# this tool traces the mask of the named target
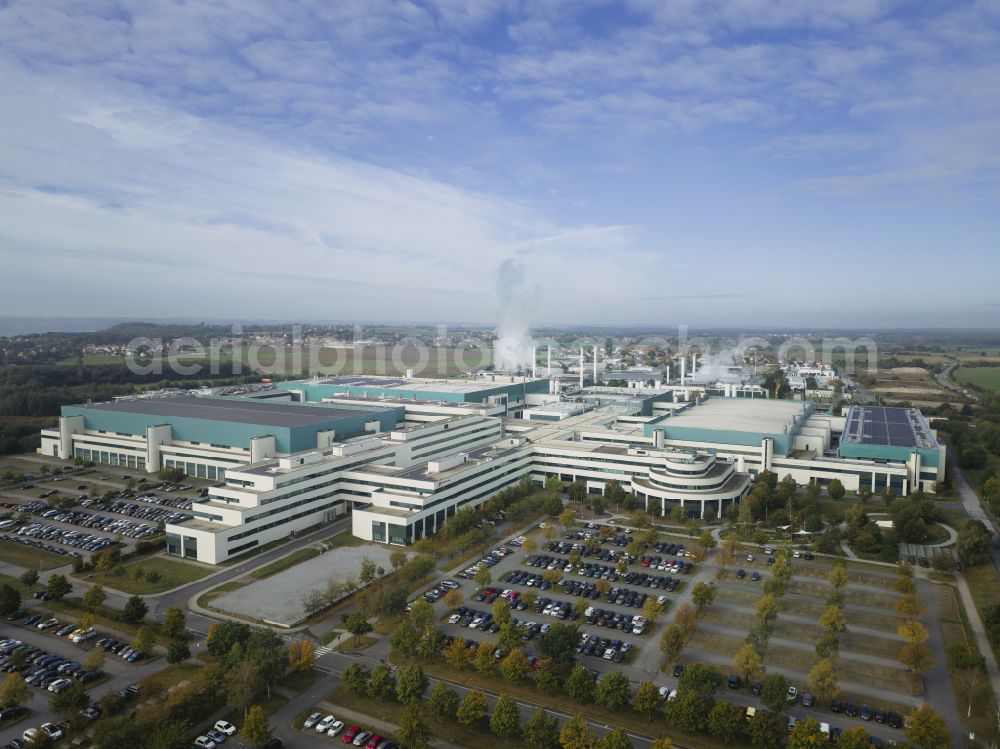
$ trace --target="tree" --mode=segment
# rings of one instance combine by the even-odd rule
[[[474,660],[475,669],[482,675],[488,676],[494,673],[496,666],[494,652],[496,648],[492,643],[486,642],[481,642],[476,649]]]
[[[901,618],[908,620],[917,619],[923,616],[927,611],[926,606],[921,598],[914,592],[908,592],[899,597],[894,604],[895,613]]]
[[[783,712],[787,706],[787,692],[789,684],[783,675],[779,674],[772,674],[765,680],[760,697],[763,705],[772,712],[777,713]]]
[[[508,695],[502,692],[497,701],[490,719],[490,731],[506,741],[520,731],[520,716],[516,702]]]
[[[845,731],[837,738],[833,745],[835,749],[871,749],[871,743],[870,736],[864,728],[860,727],[856,727]]]
[[[661,738],[659,739],[654,739],[651,743],[651,749],[674,749],[674,744],[670,738]]]
[[[470,690],[460,702],[456,712],[456,718],[462,725],[471,726],[483,720],[487,715],[488,708],[486,698],[484,694],[477,690]]]
[[[563,685],[568,696],[575,701],[581,703],[585,703],[593,701],[596,687],[593,674],[585,667],[581,664],[576,664]]]
[[[515,648],[508,653],[501,663],[501,671],[505,680],[509,682],[516,682],[524,679],[527,675],[531,667],[530,661],[521,648]]]
[[[247,716],[247,710],[256,694],[263,687],[263,682],[258,665],[250,659],[237,661],[227,672],[226,678],[227,701],[230,706],[243,711],[245,719]]]
[[[631,693],[628,678],[625,674],[619,671],[605,674],[597,684],[595,695],[595,703],[615,712],[624,709],[629,703]]]
[[[467,648],[463,639],[459,638],[455,638],[446,648],[444,653],[447,663],[454,668],[459,670],[467,668],[472,662],[474,654],[471,648]]]
[[[805,719],[799,720],[789,734],[788,749],[811,749],[814,747],[819,747],[826,746],[829,740],[827,735],[821,732],[819,723],[811,717],[806,717]]]
[[[839,598],[841,590],[849,583],[849,578],[844,565],[835,563],[831,569],[827,574],[827,581],[833,586]]]
[[[56,601],[61,600],[64,596],[69,594],[72,590],[72,585],[64,575],[55,574],[50,577],[46,588],[49,598]]]
[[[637,713],[645,714],[648,720],[652,720],[653,715],[659,706],[658,690],[655,684],[651,681],[644,681],[640,685],[636,693],[634,707]]]
[[[144,619],[148,612],[148,607],[144,600],[138,595],[134,595],[127,600],[121,617],[127,624],[135,625]]]
[[[107,597],[106,593],[101,585],[93,585],[90,589],[85,592],[82,599],[85,606],[92,610],[97,610],[102,606]]]
[[[666,703],[665,710],[667,720],[672,724],[683,730],[691,732],[701,731],[706,727],[709,708],[709,701],[703,696],[692,690],[679,688],[676,697]]]
[[[563,686],[564,672],[562,668],[549,658],[542,658],[535,669],[535,684],[538,689],[551,694],[555,694],[561,690]]]
[[[827,487],[827,493],[832,499],[839,500],[845,495],[845,489],[842,483],[839,479],[832,479]]]
[[[664,628],[661,638],[660,647],[665,656],[668,665],[674,663],[679,657],[687,641],[687,636],[683,628],[677,624],[673,624]]]
[[[838,634],[846,631],[846,622],[844,616],[843,611],[839,606],[830,604],[819,618],[819,624],[822,631],[826,634]]]
[[[898,652],[898,658],[908,669],[921,676],[929,671],[934,665],[934,659],[932,654],[925,642],[906,642],[900,648]]]
[[[473,579],[481,592],[483,588],[492,582],[492,576],[489,567],[484,564],[480,564]]]
[[[154,641],[153,633],[149,626],[143,626],[138,628],[131,644],[134,649],[139,651],[148,652],[152,649]]]
[[[537,543],[533,537],[529,537],[522,543],[522,548],[528,555],[533,554],[537,551],[538,547]]]
[[[267,715],[261,706],[257,705],[253,705],[249,710],[244,721],[241,732],[246,739],[255,747],[261,747],[265,743],[270,740],[272,736],[272,732],[268,722]]]
[[[439,717],[449,717],[454,715],[459,703],[459,698],[457,693],[444,682],[437,682],[431,691],[427,705],[429,710],[435,715]]]
[[[910,717],[910,726],[905,729],[905,734],[910,743],[916,746],[921,746],[925,749],[944,749],[950,745],[950,736],[944,721],[938,713],[926,703],[912,710]]]
[[[20,593],[10,585],[5,583],[0,588],[0,614],[5,616],[14,613],[20,608],[22,600]]]
[[[206,640],[206,645],[210,654],[219,658],[225,658],[232,650],[234,645],[242,645],[250,638],[251,628],[246,624],[241,622],[227,621],[220,623],[216,623],[210,626]]]
[[[171,664],[176,664],[185,661],[191,657],[190,649],[186,640],[174,638],[170,640],[167,651],[167,662]]]
[[[980,520],[973,518],[968,518],[958,527],[958,536],[956,542],[956,551],[963,562],[968,565],[980,564],[989,560],[992,538],[990,532]]]
[[[359,696],[365,693],[370,675],[367,668],[356,662],[350,664],[344,672],[342,676],[342,680],[345,687],[353,694]]]
[[[407,560],[407,552],[403,549],[397,549],[399,548],[391,550],[389,557],[390,565],[394,571],[398,570]]]
[[[381,701],[385,701],[393,698],[396,690],[396,681],[391,668],[385,664],[381,664],[372,671],[366,686],[366,692],[371,699]]]
[[[690,636],[694,631],[697,625],[699,618],[699,613],[690,603],[684,602],[675,610],[674,623],[680,626],[684,634],[685,638]]]
[[[524,725],[522,729],[522,736],[525,744],[532,749],[559,749],[559,729],[557,719],[551,716],[542,708],[538,708],[533,716]]]
[[[646,600],[643,606],[643,615],[649,622],[654,623],[658,620],[662,610],[662,607],[654,597],[650,596]]]
[[[411,665],[399,668],[396,690],[398,700],[404,704],[416,703],[422,700],[428,686],[429,682],[420,665]]]
[[[350,634],[352,634],[354,647],[358,647],[361,637],[372,631],[372,626],[363,612],[359,611],[354,611],[348,617],[345,623],[345,627]]]
[[[808,673],[807,681],[809,689],[818,700],[832,700],[839,696],[840,688],[833,659],[828,657],[818,660]]]
[[[55,713],[66,718],[79,712],[91,704],[85,685],[75,681],[71,686],[53,696],[50,701],[50,709]]]
[[[749,722],[749,732],[752,744],[763,749],[776,749],[784,743],[785,723],[779,713],[759,710]]]
[[[614,729],[606,733],[598,744],[600,749],[632,749],[632,743],[626,730],[620,727]]]
[[[444,602],[447,607],[451,609],[456,609],[463,605],[464,601],[464,597],[461,591],[457,589],[453,589],[448,591],[444,598]]]
[[[378,565],[368,557],[363,557],[361,561],[359,577],[364,586],[370,585],[378,576]]]
[[[408,749],[425,749],[430,746],[432,735],[430,728],[424,719],[421,707],[419,703],[414,702],[407,705],[400,719],[397,735],[400,744]]]
[[[179,607],[171,607],[167,609],[165,620],[162,629],[165,636],[172,638],[180,638],[185,634],[186,628],[186,616],[184,610]]]
[[[691,599],[698,610],[699,615],[701,613],[715,602],[715,596],[719,589],[714,586],[707,583],[696,583],[691,593]]]
[[[755,606],[758,618],[764,628],[769,628],[778,616],[778,606],[776,597],[769,593],[761,597]]]
[[[561,623],[555,624],[544,634],[539,639],[539,650],[542,655],[552,660],[561,666],[571,666],[575,661],[575,649],[580,638],[578,626]]]
[[[926,628],[921,622],[914,620],[906,620],[897,628],[897,633],[905,642],[919,644],[925,643],[929,638],[929,634]]]
[[[23,585],[30,590],[38,581],[39,577],[38,571],[32,568],[28,568],[25,572],[21,574],[20,579]]]
[[[565,721],[559,733],[559,742],[562,749],[594,749],[596,738],[583,714],[577,713],[571,718]]]
[[[290,643],[288,649],[288,665],[291,670],[300,672],[310,670],[313,666],[317,657],[315,645],[312,640],[305,638],[300,638]]]
[[[705,699],[710,698],[722,687],[722,677],[716,669],[706,664],[700,663],[695,663],[686,667],[678,682],[678,691],[686,690],[694,692]]]
[[[576,513],[572,508],[566,507],[560,514],[558,519],[560,524],[566,528],[568,528],[574,525],[576,521]]]
[[[747,643],[741,647],[734,656],[733,661],[733,668],[736,673],[742,676],[745,681],[749,682],[755,680],[764,670],[762,659],[753,644]]]
[[[735,738],[741,726],[744,715],[743,710],[734,703],[724,700],[716,703],[709,712],[707,723],[708,730],[711,735],[726,745]]]
[[[28,702],[31,698],[32,694],[30,689],[20,674],[15,672],[11,672],[5,678],[2,684],[0,684],[0,706],[6,707],[21,706]]]
[[[103,667],[105,659],[105,653],[103,649],[95,646],[82,661],[81,666],[87,671],[95,671],[99,670]]]

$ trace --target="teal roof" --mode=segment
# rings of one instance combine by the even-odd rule
[[[379,421],[381,431],[391,431],[403,417],[403,408],[328,406],[263,401],[255,399],[199,397],[187,395],[160,398],[132,399],[96,404],[64,406],[61,410],[63,416],[83,416],[86,429],[140,436],[144,436],[148,427],[170,424],[175,439],[231,447],[249,448],[253,437],[275,436],[277,450],[282,453],[298,452],[315,448],[317,443],[317,433],[334,430],[337,439],[364,432],[366,422]]]

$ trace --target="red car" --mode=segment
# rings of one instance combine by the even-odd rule
[[[383,741],[383,737],[378,735],[374,735],[369,741],[366,745],[366,749],[374,749]]]
[[[347,744],[351,744],[358,733],[362,732],[362,728],[356,725],[350,727],[344,735],[342,739],[343,743]]]

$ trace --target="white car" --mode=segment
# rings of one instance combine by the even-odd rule
[[[50,722],[46,722],[41,725],[41,731],[54,741],[63,738],[64,734],[63,730],[58,726]]]
[[[60,693],[73,684],[72,680],[68,679],[57,679],[48,686],[48,691],[55,693]]]
[[[215,749],[216,743],[206,736],[202,735],[197,737],[194,741],[194,746],[200,749]]]
[[[54,618],[50,618],[50,619],[39,622],[36,626],[38,630],[44,630],[55,626],[59,624],[58,620]]]
[[[227,736],[232,736],[236,734],[237,730],[234,725],[224,720],[218,720],[214,726],[214,729]]]
[[[344,723],[342,721],[336,720],[331,725],[327,731],[327,736],[331,737],[335,737],[342,731],[344,727]]]
[[[661,686],[658,691],[660,700],[666,700],[670,692],[669,687]]]
[[[459,614],[454,614],[449,618],[448,623],[451,624],[456,624],[460,621],[461,617]]]
[[[323,718],[322,714],[317,712],[310,715],[304,722],[303,727],[307,729],[312,728]]]
[[[97,633],[93,628],[88,628],[88,629],[73,636],[72,642],[76,644],[80,644],[96,637]]]
[[[793,553],[793,557],[797,559],[802,557],[801,556],[801,551],[797,550],[796,549]]]
[[[315,730],[319,733],[325,733],[336,720],[335,716],[331,715],[327,715],[315,725]]]

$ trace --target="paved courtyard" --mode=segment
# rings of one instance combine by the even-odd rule
[[[257,581],[216,599],[211,605],[215,608],[285,626],[291,626],[305,618],[307,614],[303,601],[304,597],[312,591],[325,590],[330,583],[340,584],[350,580],[358,581],[363,560],[367,558],[387,570],[391,569],[389,559],[393,547],[375,544],[337,548],[265,579]]]

